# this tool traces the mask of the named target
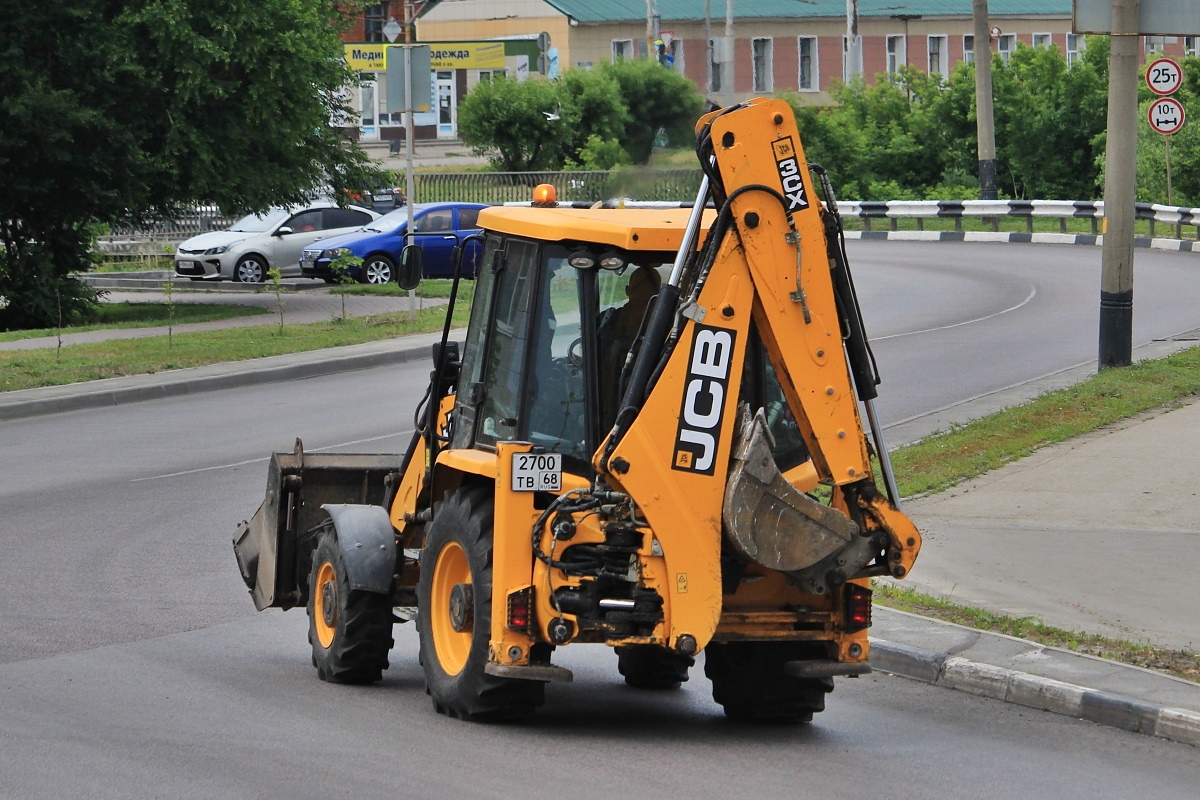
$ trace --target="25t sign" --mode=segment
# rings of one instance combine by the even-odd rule
[[[1182,84],[1183,76],[1180,66],[1173,60],[1169,58],[1159,58],[1148,65],[1146,73],[1146,83],[1150,90],[1157,95],[1162,96],[1170,95],[1176,92]]]

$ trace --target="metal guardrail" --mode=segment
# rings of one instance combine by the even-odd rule
[[[968,218],[978,218],[991,225],[993,231],[999,232],[1000,218],[1024,218],[1027,233],[1033,233],[1036,219],[1059,219],[1059,232],[1067,233],[1068,221],[1074,219],[1088,219],[1091,235],[1099,235],[1104,214],[1104,201],[1015,200],[1001,201],[966,200],[962,201],[839,201],[838,208],[844,217],[862,218],[865,231],[871,231],[875,220],[888,220],[890,230],[898,230],[899,220],[914,219],[918,231],[924,230],[924,221],[928,219],[953,219],[955,231],[963,231],[962,220]],[[1173,226],[1175,239],[1200,238],[1200,208],[1179,207],[1144,203],[1137,203],[1135,219],[1149,222],[1149,236],[1155,238],[1157,225]],[[1184,236],[1185,226],[1191,228],[1191,237]]]

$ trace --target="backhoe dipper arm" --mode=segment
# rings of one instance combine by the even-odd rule
[[[792,575],[807,591],[819,595],[849,579],[879,574],[907,575],[919,549],[920,537],[912,523],[876,489],[843,340],[843,320],[838,306],[824,227],[791,110],[780,100],[759,100],[702,118],[715,162],[713,196],[728,199],[710,236],[717,235],[722,218],[732,220],[727,235],[704,248],[708,259],[682,287],[696,298],[638,414],[613,449],[601,477],[631,495],[662,542],[678,598],[672,598],[672,636],[686,631],[703,644],[710,638],[720,612],[720,532],[750,559]],[[738,392],[752,320],[809,452],[818,480],[832,486],[833,496],[826,508],[789,483],[773,479],[779,470],[752,459],[766,426],[738,423]]]

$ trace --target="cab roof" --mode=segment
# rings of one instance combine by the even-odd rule
[[[595,243],[633,251],[657,251],[678,250],[691,212],[691,208],[651,208],[621,209],[554,207],[504,206],[481,210],[477,224],[486,230],[543,241],[563,241]],[[702,229],[710,227],[716,216],[715,210],[705,209],[702,219]]]

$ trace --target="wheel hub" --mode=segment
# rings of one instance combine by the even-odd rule
[[[473,588],[471,584],[459,583],[452,588],[449,599],[449,613],[451,625],[456,632],[462,632],[470,630],[473,622]]]
[[[330,580],[324,584],[321,590],[322,608],[322,614],[324,622],[329,628],[335,628],[337,619],[337,595],[336,584]]]

